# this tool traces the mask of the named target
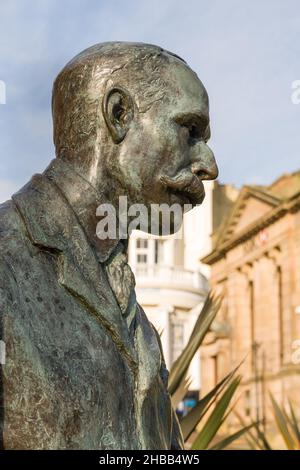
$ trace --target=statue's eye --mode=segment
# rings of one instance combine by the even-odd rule
[[[198,141],[203,140],[206,142],[210,136],[209,126],[209,122],[207,118],[192,114],[184,115],[181,114],[175,117],[175,121],[179,126],[185,130],[185,134],[187,138],[189,145],[195,145]]]
[[[186,127],[188,127],[189,134],[189,138],[192,139],[197,139],[201,136],[199,136],[199,131],[196,125],[194,124],[190,124]]]
[[[192,122],[193,123],[189,122],[188,123],[184,123],[183,126],[187,129],[188,135],[188,140],[190,145],[193,145],[198,140],[201,138],[201,132],[198,125],[196,123]]]
[[[206,123],[191,123],[184,126],[188,129],[188,136],[189,142],[194,145],[197,141],[202,140],[203,140],[206,144],[210,137],[210,129],[209,125],[206,125]]]

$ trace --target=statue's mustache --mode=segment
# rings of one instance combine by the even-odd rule
[[[160,180],[162,184],[171,189],[182,192],[188,193],[192,196],[196,196],[198,198],[203,198],[204,192],[204,187],[202,181],[198,178],[196,174],[192,173],[190,169],[184,168],[178,172],[175,176],[169,176],[165,174],[160,176]]]

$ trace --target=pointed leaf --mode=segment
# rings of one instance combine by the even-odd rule
[[[291,419],[292,426],[297,440],[298,442],[298,447],[300,444],[300,430],[297,418],[293,408],[292,404],[289,399],[289,407],[290,411]]]
[[[250,440],[251,444],[255,446],[259,447],[260,450],[263,450],[259,442],[257,442],[258,440],[250,431],[247,431],[248,440]],[[234,410],[234,414],[238,419],[240,423],[243,427],[247,427],[247,425],[242,417],[238,412],[237,410]],[[253,424],[252,422],[251,424]],[[246,439],[247,441],[247,438]]]
[[[184,417],[180,420],[180,424],[184,440],[187,440],[190,435],[198,424],[203,416],[209,408],[210,402],[212,404],[224,387],[232,377],[235,372],[235,370],[222,379],[207,395],[205,395],[202,399],[198,401],[197,405]]]
[[[278,428],[286,445],[289,450],[294,450],[295,448],[295,443],[293,438],[288,428],[288,426],[284,415],[282,411],[272,395],[273,394],[270,394],[270,398],[272,403],[275,419]]]
[[[253,427],[255,423],[252,423],[246,427],[241,429],[229,436],[225,438],[209,449],[210,450],[221,450],[227,447],[233,442],[238,439],[244,434],[248,432]]]
[[[259,448],[259,450],[267,450],[267,449],[266,445],[263,443],[262,443],[259,435],[255,436],[249,429],[247,432],[247,436],[248,436],[250,441],[254,446]],[[245,422],[239,413],[235,410],[234,413],[235,415],[238,419],[240,423],[243,427],[247,427],[246,423]],[[251,424],[251,425],[255,427],[257,434],[258,434],[258,424],[252,421]],[[268,449],[269,450],[271,450],[271,448]]]
[[[176,391],[188,369],[191,361],[195,354],[198,350],[218,311],[220,306],[220,299],[217,299],[214,303],[209,295],[206,301],[197,321],[188,343],[179,357],[174,363],[171,369],[169,379],[169,391],[171,395]]]
[[[265,434],[261,431],[258,423],[256,423],[255,426],[259,442],[261,442],[262,448],[262,450],[272,450],[272,449],[269,443]]]
[[[171,399],[173,407],[175,410],[178,405],[184,398],[186,396],[191,383],[192,379],[188,377],[189,378],[184,377],[181,383],[172,396],[171,394]]]
[[[206,449],[212,440],[215,436],[220,427],[223,422],[223,418],[227,410],[231,400],[241,380],[240,375],[238,377],[232,380],[217,403],[214,409],[199,434],[192,446],[192,450],[201,450]]]
[[[240,367],[243,362],[242,360],[241,363],[221,380],[217,385],[200,400],[198,402],[196,406],[184,417],[180,421],[183,436],[185,441],[189,438],[190,434],[194,431],[195,427],[198,425],[202,418],[208,411],[220,394],[224,389],[227,383],[229,383]]]

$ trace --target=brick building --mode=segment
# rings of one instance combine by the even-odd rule
[[[229,214],[212,236],[213,248],[211,252],[200,260],[211,267],[211,282],[213,289],[223,294],[224,300],[221,309],[201,351],[202,363],[202,394],[207,391],[230,370],[246,357],[241,370],[243,377],[242,389],[243,393],[237,405],[237,409],[244,418],[248,416],[271,419],[268,391],[272,392],[280,402],[288,397],[296,404],[300,406],[300,231],[300,172],[284,175],[269,186],[243,186]]]

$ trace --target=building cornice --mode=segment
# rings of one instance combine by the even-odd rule
[[[300,208],[300,192],[288,201],[285,201],[246,227],[241,231],[215,248],[213,251],[201,259],[201,262],[211,265],[223,258],[228,251],[249,239],[255,235],[261,230],[267,227],[282,217],[287,213],[292,212],[290,213],[297,212]]]

